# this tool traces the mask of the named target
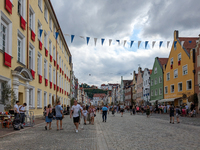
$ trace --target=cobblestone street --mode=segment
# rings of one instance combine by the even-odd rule
[[[144,115],[139,114],[134,116],[129,114],[130,113],[125,113],[123,118],[118,113],[114,117],[110,114],[108,115],[108,119],[106,123],[102,122],[101,115],[97,113],[97,117],[95,119],[95,125],[88,125],[84,126],[84,129],[80,129],[78,133],[75,133],[73,124],[71,119],[67,116],[65,117],[63,125],[64,131],[56,131],[56,124],[54,120],[53,126],[51,131],[44,130],[44,124],[30,129],[18,132],[0,139],[0,149],[58,149],[64,149],[75,150],[73,149],[94,150],[98,149],[102,150],[106,149],[113,150],[129,149],[133,150],[154,149],[182,149],[180,150],[186,149],[193,150],[199,149],[200,145],[199,139],[200,127],[200,118],[180,118],[181,123],[170,124],[168,115],[163,115],[153,114],[149,119]],[[194,121],[194,124],[190,123]]]

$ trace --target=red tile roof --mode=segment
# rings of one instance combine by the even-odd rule
[[[167,64],[168,58],[158,58],[159,61],[162,67],[163,67],[163,65]]]
[[[196,47],[196,40],[200,39],[197,37],[179,37],[178,39],[181,41],[185,41],[183,45],[183,46],[187,51],[190,55],[190,51],[191,49]],[[190,40],[191,42],[192,43],[189,42]]]
[[[150,74],[152,73],[152,70],[149,70]]]

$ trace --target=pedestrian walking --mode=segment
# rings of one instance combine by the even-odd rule
[[[60,130],[63,130],[62,125],[63,114],[62,110],[64,109],[62,109],[60,101],[59,102],[58,100],[57,105],[55,108],[56,113],[57,127],[57,131],[59,131],[59,124],[58,126],[60,120]]]
[[[92,105],[89,110],[90,115],[91,119],[91,124],[94,125],[94,118],[96,115],[96,111],[93,105]]]
[[[150,110],[150,115],[152,115],[153,109],[152,105],[149,106]]]
[[[83,112],[82,110],[83,113],[84,125],[86,125],[87,118],[88,112],[86,109],[86,107],[83,107]]]
[[[129,107],[130,111],[130,115],[132,115],[133,111],[132,112],[133,107],[132,103]]]
[[[144,110],[144,106],[142,104],[141,108],[142,114],[143,115]]]
[[[176,110],[175,108],[176,111],[176,115],[177,123],[181,123],[180,122],[179,118],[181,113],[179,106],[176,106]]]
[[[16,101],[16,104],[14,106],[14,113],[15,119],[19,118],[19,112],[20,114],[19,109],[19,101]]]
[[[21,129],[25,128],[24,127],[25,117],[25,112],[26,112],[25,108],[27,105],[25,102],[23,105],[19,106],[20,117],[21,123]]]
[[[108,109],[105,104],[104,107],[103,106],[101,112],[102,110],[102,117],[103,121],[102,122],[106,121],[104,122],[106,122],[107,118],[107,116]]]
[[[132,110],[133,114],[134,116],[135,114],[136,106],[133,106]]]
[[[147,119],[149,117],[150,113],[150,108],[148,104],[146,110]]]
[[[172,125],[173,123],[174,125],[174,108],[172,104],[171,104],[169,108],[170,116],[170,124],[173,119]]]
[[[136,105],[136,109],[137,113],[138,114],[140,110],[139,106]]]
[[[112,111],[112,115],[115,116],[115,108],[113,104]]]
[[[123,117],[124,107],[124,105],[122,103],[120,106],[121,117]]]
[[[79,112],[80,110],[83,117],[82,108],[79,104],[78,105],[76,100],[75,99],[74,104],[71,109],[70,116],[71,119],[72,115],[72,111],[73,113],[73,121],[76,128],[75,130],[77,134],[78,133],[79,119],[80,115],[79,117]]]
[[[51,128],[51,124],[53,116],[53,114],[51,105],[50,103],[46,109],[46,119],[45,117],[46,124],[45,128],[47,131],[47,127],[49,123],[49,130],[53,129]]]

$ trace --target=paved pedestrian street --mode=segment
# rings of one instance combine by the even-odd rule
[[[45,130],[44,128],[45,124],[42,124],[33,128],[25,130],[22,130],[14,134],[9,135],[4,137],[0,139],[0,149],[17,149],[21,150],[26,149],[58,149],[81,150],[123,150],[135,150],[152,149],[161,150],[165,149],[184,150],[184,149],[191,150],[195,150],[199,149],[200,145],[200,140],[199,136],[200,130],[200,118],[179,118],[184,123],[177,124],[175,120],[175,124],[170,124],[168,115],[153,114],[150,118],[147,118],[146,115],[139,114],[134,116],[126,112],[122,118],[119,113],[114,116],[110,114],[108,115],[108,119],[106,123],[102,121],[101,115],[97,113],[97,117],[95,119],[95,125],[85,125],[84,129],[80,129],[78,133],[75,133],[75,128],[71,120],[68,115],[64,118],[63,125],[64,130],[56,131],[56,121],[53,122],[52,130]],[[197,122],[194,124],[188,124],[192,121]]]

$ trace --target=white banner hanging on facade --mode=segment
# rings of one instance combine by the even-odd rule
[[[167,41],[167,49],[169,47],[170,41]]]
[[[124,47],[126,43],[126,40],[124,40]]]
[[[81,38],[85,40],[85,37],[83,36],[78,36]]]
[[[138,49],[139,49],[141,42],[142,41],[138,41]]]
[[[155,41],[153,41],[152,43],[152,47],[153,49],[156,42],[157,41]]]
[[[96,47],[97,38],[94,38],[94,43]]]
[[[112,39],[109,39],[109,47],[111,45]]]
[[[185,41],[181,41],[181,45],[183,48],[183,45]]]

